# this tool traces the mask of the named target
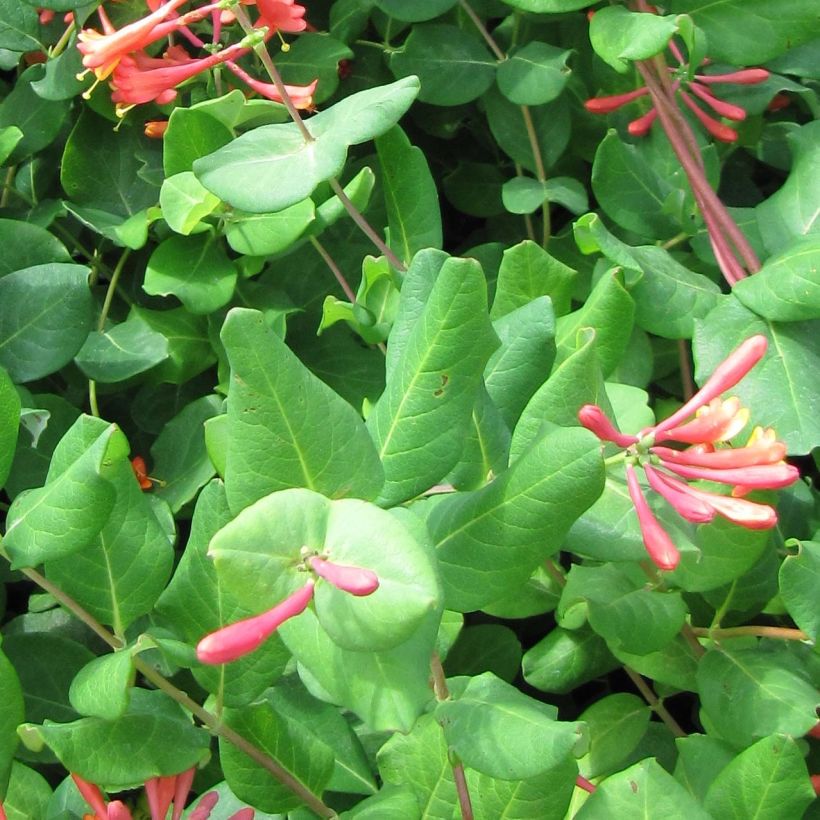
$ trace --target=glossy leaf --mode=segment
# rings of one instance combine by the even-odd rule
[[[270,492],[291,487],[306,487],[333,497],[348,496],[373,497],[382,486],[382,476],[377,454],[361,420],[352,407],[309,372],[276,335],[267,328],[260,312],[234,308],[223,325],[222,338],[231,366],[231,385],[228,404],[228,428],[229,442],[225,480],[230,505],[236,512]]]
[[[38,225],[11,219],[0,219],[0,241],[3,247],[3,254],[0,260],[0,276],[26,268],[53,262],[67,263],[71,261],[68,252],[62,243],[51,233]]]
[[[80,349],[92,324],[92,301],[87,282],[89,270],[83,266],[63,263],[53,263],[26,268],[0,278],[0,366],[4,367],[15,382],[27,382],[53,373],[69,362]]]
[[[367,424],[383,463],[386,481],[378,500],[383,505],[394,504],[412,497],[432,486],[454,465],[460,452],[480,378],[490,354],[498,343],[487,315],[485,282],[480,266],[473,260],[449,259],[443,264],[422,308],[410,294],[402,299],[396,326],[402,327],[402,313],[412,312],[415,319],[404,341],[400,357],[390,362],[385,392],[369,416]],[[405,318],[404,333],[410,323]]]
[[[531,41],[521,48],[514,51],[507,60],[498,65],[497,80],[500,90],[511,102],[521,105],[541,105],[555,99],[562,91],[569,77],[570,71],[566,65],[571,52],[538,41]]]
[[[815,640],[820,629],[820,613],[816,605],[816,594],[818,578],[820,574],[820,543],[809,541],[797,543],[799,552],[795,555],[789,555],[782,563],[779,574],[780,588],[781,595],[788,610],[797,625]]]
[[[461,695],[457,699],[438,703],[435,714],[437,719],[442,722],[447,740],[465,764],[485,774],[507,780],[533,777],[560,764],[569,756],[586,748],[586,738],[581,724],[557,721],[555,708],[531,699],[488,672],[470,679]]]
[[[397,125],[375,140],[387,208],[391,245],[403,261],[408,264],[416,251],[427,247],[440,248],[442,243],[441,216],[439,210],[436,188],[423,152],[411,144],[402,130]]]
[[[188,235],[202,229],[200,221],[216,210],[220,203],[219,199],[204,188],[191,171],[184,171],[166,178],[163,182],[159,197],[159,202],[163,217],[171,229],[180,234]]]
[[[588,752],[579,762],[580,771],[587,778],[597,777],[614,771],[630,754],[640,741],[646,731],[650,718],[650,712],[645,702],[637,696],[627,693],[619,693],[607,696],[597,701],[581,713],[578,719],[587,725],[590,738],[590,747]]]
[[[427,526],[436,545],[444,584],[447,607],[466,612],[488,604],[513,590],[527,579],[538,563],[556,551],[573,521],[598,497],[603,483],[603,467],[596,441],[584,430],[559,430],[540,438],[511,467],[483,489],[444,498],[433,508]],[[515,529],[507,526],[509,519],[517,522]]]
[[[3,702],[0,708],[0,795],[4,796],[11,771],[14,757],[18,742],[16,731],[17,726],[25,720],[23,696],[18,676],[12,664],[4,653],[0,650],[0,685],[4,694]]]
[[[316,211],[313,201],[308,198],[275,213],[259,214],[244,214],[234,211],[226,229],[226,238],[232,249],[239,253],[261,256],[279,253],[287,249],[311,226],[315,219]]]
[[[82,669],[73,680],[69,692],[69,698],[74,709],[81,715],[97,717],[110,720],[115,720],[123,715],[128,706],[129,688],[133,684],[134,672],[131,652],[121,651],[108,654],[93,660]]]
[[[362,143],[381,135],[393,126],[410,105],[418,92],[418,79],[408,77],[390,85],[363,91],[348,97],[309,120],[306,126],[315,140],[307,144],[294,124],[268,125],[250,131],[219,150],[196,161],[193,170],[203,184],[221,199],[238,208],[255,213],[279,211],[308,197],[320,182],[333,178],[343,169],[348,146]]]
[[[4,485],[12,465],[20,420],[21,402],[12,382],[7,373],[0,367],[0,488]]]
[[[649,58],[662,51],[670,39],[679,30],[675,18],[648,13],[634,13],[621,6],[613,6],[598,10],[590,22],[590,41],[596,53],[618,72],[625,73],[630,69],[630,60],[641,60]]]

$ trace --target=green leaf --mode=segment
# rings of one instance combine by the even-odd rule
[[[502,780],[468,769],[464,770],[476,820],[496,820],[503,817],[516,818],[537,817],[541,820],[563,820],[570,806],[578,769],[573,759],[568,759],[562,763],[532,778],[524,780]]]
[[[44,48],[38,38],[39,30],[38,15],[33,6],[26,3],[21,3],[16,0],[0,0],[0,48],[16,52],[38,51]]]
[[[493,327],[501,342],[501,346],[491,356],[485,369],[484,378],[487,392],[509,428],[514,429],[524,408],[551,369],[555,354],[555,319],[550,298],[541,296],[495,320]]]
[[[128,706],[129,698],[129,687],[133,685],[134,671],[132,654],[128,651],[117,651],[94,659],[79,671],[73,680],[69,692],[69,699],[74,709],[82,715],[112,720],[116,720],[124,714]]]
[[[420,101],[440,106],[453,106],[470,102],[483,94],[491,85],[495,77],[496,60],[478,38],[455,26],[438,24],[415,25],[401,49],[392,53],[389,58],[390,69],[397,78],[416,75],[421,83],[419,94]]]
[[[205,318],[191,314],[184,308],[159,311],[133,306],[130,315],[138,317],[167,339],[169,357],[154,369],[152,375],[156,382],[169,382],[173,384],[182,384],[208,368],[217,360],[207,334],[207,322]]]
[[[756,316],[732,296],[726,296],[705,319],[697,322],[693,346],[696,363],[696,380],[702,384],[706,376],[740,343],[754,334],[765,334],[769,343],[768,353],[732,391],[751,412],[751,418],[755,424],[775,428],[780,440],[785,441],[791,454],[807,453],[820,442],[820,415],[812,411],[816,394],[816,383],[813,375],[820,357],[820,320],[776,324]]]
[[[303,32],[289,44],[290,48],[277,56],[276,65],[285,83],[295,85],[307,85],[318,79],[318,85],[313,95],[314,103],[320,106],[335,93],[339,84],[339,62],[354,58],[354,52],[346,45],[326,33]]]
[[[213,536],[232,519],[222,483],[214,480],[204,488],[198,499],[191,524],[191,534],[182,557],[170,582],[157,601],[156,610],[190,644],[194,645],[206,634],[258,612],[258,606],[249,608],[243,605],[221,585],[212,560],[207,557],[208,544]],[[209,692],[223,696],[228,706],[237,707],[253,701],[281,675],[290,657],[280,638],[274,635],[254,652],[228,665],[213,666],[197,665],[192,671],[198,682]]]
[[[787,138],[793,154],[793,160],[788,179],[775,193],[755,208],[758,226],[767,250],[773,254],[782,253],[795,241],[816,233],[820,228],[820,194],[813,182],[817,177],[820,166],[820,147],[818,143],[820,124],[816,121],[807,124],[789,134]]]
[[[405,339],[400,357],[388,363],[387,387],[368,418],[367,425],[383,462],[386,480],[378,501],[387,506],[411,498],[433,485],[454,465],[460,453],[481,376],[489,356],[498,343],[487,314],[486,285],[480,264],[470,259],[449,259],[443,264],[421,311],[403,292],[397,326],[403,312],[409,311],[418,316]],[[412,269],[407,274],[404,287],[409,284]]]
[[[51,788],[46,780],[37,771],[15,761],[12,766],[10,782],[3,805],[7,816],[7,820],[28,820],[45,816],[46,809],[52,794]]]
[[[214,153],[194,162],[194,172],[206,188],[231,205],[249,212],[260,213],[279,211],[308,197],[319,183],[337,176],[343,168],[349,146],[369,141],[389,130],[407,110],[418,92],[418,79],[409,77],[386,86],[369,89],[349,96],[304,123],[314,140],[306,144],[301,133],[293,123],[260,127],[248,132]]]
[[[360,418],[351,406],[309,372],[276,335],[266,327],[261,312],[235,308],[228,315],[221,334],[230,361],[232,373],[228,404],[229,444],[226,469],[226,489],[231,507],[237,511],[270,492],[291,487],[305,487],[336,497],[350,495],[371,498],[379,491],[383,480],[377,454]]]
[[[0,367],[0,487],[3,487],[11,469],[20,423],[20,417],[21,405],[20,398],[11,380],[5,371]]]
[[[39,722],[47,719],[59,721],[70,721],[78,717],[69,700],[69,692],[72,679],[88,663],[94,659],[93,654],[84,646],[68,638],[46,633],[25,633],[5,635],[3,648],[17,675],[25,706],[25,720]]]
[[[307,736],[298,725],[279,714],[272,692],[268,697],[241,710],[225,710],[227,724],[257,748],[274,759],[298,782],[306,789],[318,795],[324,790],[330,778],[334,764],[333,751],[315,735]],[[289,787],[272,778],[270,772],[233,745],[220,738],[220,759],[228,785],[238,798],[263,811],[281,813],[297,807],[303,802]]]
[[[753,65],[771,60],[820,34],[816,8],[812,0],[782,0],[774,6],[766,0],[673,0],[668,5],[669,11],[690,13],[696,25],[702,28],[708,39],[710,57],[738,65]],[[744,20],[743,26],[736,25],[740,15]]]
[[[0,278],[0,366],[4,367],[15,382],[27,382],[53,373],[69,362],[81,347],[92,324],[93,301],[88,285],[88,267],[58,262],[19,270]]]
[[[410,787],[402,786],[386,785],[377,794],[359,803],[352,809],[339,816],[345,820],[404,820],[415,815],[419,808],[417,797]]]
[[[675,738],[675,743],[678,753],[678,758],[675,765],[674,776],[695,798],[702,802],[710,785],[727,764],[735,757],[734,749],[724,741],[709,735],[692,734],[686,737]]]
[[[25,720],[23,696],[19,678],[12,664],[4,653],[0,650],[0,686],[4,695],[0,711],[0,801],[4,798],[18,742],[16,731],[17,726]]]
[[[45,72],[43,65],[34,65],[18,76],[11,90],[0,105],[0,129],[12,126],[18,127],[24,136],[16,144],[8,159],[13,162],[17,162],[44,149],[54,141],[63,125],[69,110],[69,101],[56,101],[44,99],[38,95],[32,86],[33,82],[42,78]],[[0,41],[3,34],[0,30]]]
[[[578,181],[569,177],[555,177],[542,182],[528,177],[518,176],[504,183],[502,191],[502,198],[504,206],[509,212],[519,214],[531,214],[545,202],[556,202],[577,215],[583,213],[588,209],[588,198],[584,186]]]
[[[697,676],[703,709],[721,736],[738,746],[748,746],[758,738],[778,732],[798,737],[808,732],[816,722],[817,693],[804,667],[788,648],[776,645],[751,649],[733,648],[724,644],[721,648],[709,651],[700,661]]]
[[[701,806],[655,759],[646,759],[622,771],[609,776],[599,785],[575,816],[579,820],[611,820],[616,817],[653,817],[686,818],[690,820],[710,820],[711,816]]]
[[[594,287],[587,300],[580,309],[558,319],[556,332],[557,360],[559,364],[574,352],[577,335],[582,328],[593,327],[596,332],[595,350],[604,377],[608,376],[620,362],[631,336],[635,309],[633,300],[624,287],[623,274],[618,270],[605,274]]]
[[[70,262],[71,259],[65,247],[53,234],[36,224],[14,219],[0,219],[0,241],[4,251],[0,259],[0,277],[21,269],[53,262]]]
[[[497,72],[497,82],[502,93],[512,102],[519,105],[539,105],[550,102],[561,93],[571,73],[566,64],[571,52],[545,43],[533,40],[522,47],[511,52],[507,60],[499,64]]]
[[[145,139],[133,126],[123,125],[115,134],[110,122],[85,108],[68,138],[61,164],[61,183],[67,195],[74,203],[91,207],[112,215],[128,218],[157,202],[157,189],[138,175],[143,163],[139,157]]]
[[[713,817],[741,820],[750,817],[763,817],[779,820],[800,817],[816,797],[808,776],[802,752],[793,738],[775,735],[760,740],[735,758],[720,772],[710,787],[704,802],[705,807]]]
[[[335,757],[333,772],[327,786],[328,790],[356,794],[373,795],[377,789],[368,759],[360,742],[348,720],[335,706],[321,701],[309,694],[296,675],[292,675],[280,681],[273,689],[269,700],[275,703],[277,712],[291,723],[298,726],[307,739],[314,738],[330,747]]]
[[[649,58],[661,52],[679,28],[675,18],[645,12],[635,13],[622,6],[611,6],[597,10],[590,23],[589,36],[593,48],[598,55],[618,72],[625,73],[630,69],[630,60],[641,60]]]
[[[488,672],[470,679],[461,695],[457,699],[439,702],[435,710],[436,719],[442,723],[447,741],[465,764],[485,774],[507,780],[530,778],[561,764],[568,756],[584,749],[586,741],[581,723],[556,721],[557,709],[528,697]]]
[[[169,236],[152,253],[146,269],[143,290],[150,295],[175,295],[193,314],[208,314],[223,306],[231,299],[237,281],[237,269],[215,238],[204,233],[196,236]]]
[[[635,145],[624,143],[615,130],[611,129],[596,150],[592,173],[592,188],[596,199],[607,216],[620,226],[641,236],[650,239],[670,237],[679,232],[681,227],[670,212],[667,201],[676,201],[678,188],[673,181],[660,175],[652,162],[651,148],[643,143]]]
[[[195,108],[191,109],[176,107],[168,119],[168,126],[163,138],[163,164],[166,177],[171,177],[178,174],[191,171],[194,161],[221,148],[232,140],[233,134],[229,126],[205,110]]]
[[[552,256],[531,240],[525,240],[504,251],[496,285],[496,290],[491,312],[492,319],[496,320],[544,295],[549,296],[552,301],[556,314],[560,316],[568,311],[576,272]]]
[[[198,491],[213,477],[215,471],[206,451],[203,425],[222,412],[222,399],[216,396],[203,396],[189,404],[167,424],[151,447],[151,452],[154,460],[151,475],[161,481],[154,494],[167,503],[175,513],[195,497]]]
[[[597,441],[586,430],[558,430],[540,438],[509,468],[483,489],[468,493],[459,493],[444,498],[433,508],[428,520],[430,534],[436,544],[448,608],[466,612],[492,603],[525,582],[538,563],[556,551],[572,523],[600,494],[603,484],[603,466]],[[511,519],[517,523],[515,527],[508,526]]]
[[[505,180],[505,175],[495,164],[461,161],[453,172],[443,178],[443,188],[445,196],[458,210],[469,215],[479,217],[491,217],[502,213],[504,208],[501,197],[502,186]]]
[[[173,552],[170,541],[155,512],[136,480],[130,463],[123,457],[107,467],[105,474],[115,494],[113,508],[99,532],[74,555],[46,555],[46,575],[101,621],[112,625],[118,636],[138,617],[150,611],[168,579],[173,561]],[[73,428],[75,445],[78,450],[94,445],[106,435],[108,427],[104,421],[83,416]],[[66,441],[70,442],[71,430],[56,451],[52,463],[52,469],[57,465]],[[80,462],[76,462],[65,475],[69,475]],[[121,433],[116,433],[123,440],[122,447],[127,448]]]
[[[333,700],[355,713],[374,731],[391,731],[409,732],[433,696],[429,686],[429,666],[430,656],[435,647],[436,635],[441,617],[440,611],[430,612],[421,626],[408,640],[391,649],[379,652],[354,652],[340,648],[321,627],[314,612],[310,608],[297,618],[291,619],[278,628],[280,635],[299,663],[300,674],[308,687],[317,686]]]
[[[149,778],[176,774],[201,762],[208,756],[209,735],[206,730],[195,727],[188,716],[162,692],[133,689],[128,711],[119,719],[110,721],[92,717],[68,723],[45,722],[41,727],[26,723],[19,729],[24,741],[32,746],[46,744],[53,750],[65,768],[93,783],[103,783],[113,790],[132,787],[135,782],[143,782]],[[141,740],[136,746],[132,741],[136,736]]]
[[[220,200],[204,188],[191,171],[184,171],[167,178],[163,181],[159,197],[159,201],[163,218],[175,232],[185,235],[200,231],[203,227],[199,222],[219,208]]]
[[[124,437],[115,425],[103,425],[104,429],[97,432],[95,440],[69,456],[62,470],[54,470],[62,454],[84,440],[83,432],[91,418],[84,415],[64,436],[57,448],[45,486],[17,497],[8,511],[7,528],[3,541],[4,550],[10,555],[14,567],[34,567],[46,560],[69,555],[88,546],[104,526],[114,506],[115,490],[107,478],[126,458],[128,447]]]
[[[527,123],[521,107],[511,102],[498,89],[490,88],[483,98],[490,130],[499,147],[515,161],[535,174],[538,166],[534,156]],[[566,97],[562,96],[547,104],[530,109],[529,113],[538,143],[538,150],[545,168],[549,170],[562,155],[570,140],[571,128],[569,106]]]
[[[643,700],[635,695],[624,693],[617,693],[602,698],[583,711],[578,720],[587,724],[590,738],[590,747],[588,752],[579,762],[580,771],[587,778],[598,777],[615,771],[637,746],[647,729],[651,715],[649,708]]]
[[[820,629],[820,612],[817,607],[816,595],[818,579],[820,579],[820,543],[809,541],[797,542],[798,550],[797,555],[789,555],[783,562],[779,572],[780,594],[795,623],[815,640]]]
[[[752,276],[737,282],[733,289],[733,293],[743,305],[768,320],[786,322],[820,318],[820,275],[817,268],[820,263],[820,237],[811,237],[796,242],[772,259],[767,260],[762,269]]]
[[[535,393],[525,407],[514,430],[511,445],[511,461],[524,455],[538,438],[546,424],[566,426],[578,426],[578,412],[584,404],[590,403],[609,406],[596,353],[597,339],[596,332],[591,328],[584,328],[578,333],[576,350],[554,368],[550,376]]]
[[[416,794],[420,807],[424,807],[424,816],[428,818],[452,819],[457,802],[457,792],[447,747],[442,730],[432,715],[424,715],[418,720],[410,733],[406,735],[396,733],[380,748],[377,757],[379,772],[384,783],[399,786],[410,786]]]
[[[523,676],[528,683],[541,691],[560,694],[568,692],[586,682],[607,673],[618,665],[601,637],[591,630],[584,628],[570,631],[557,626],[543,639],[525,653],[523,657]]]
[[[23,133],[16,125],[10,125],[0,129],[0,165],[5,163],[23,137]]]
[[[557,13],[577,10],[588,6],[588,2],[581,2],[581,0],[504,0],[505,4],[514,8],[539,14],[544,14]]]
[[[329,500],[309,490],[295,489],[270,494],[245,509],[212,538],[208,554],[213,556],[220,582],[245,605],[261,611],[274,606],[303,585],[308,577],[299,568],[300,561],[314,554],[341,565],[359,567],[374,571],[380,580],[378,590],[364,597],[353,596],[328,583],[318,583],[313,598],[319,624],[336,644],[346,649],[363,652],[389,649],[408,639],[431,610],[437,609],[440,594],[433,566],[410,532],[386,511],[357,499]],[[391,543],[391,551],[384,550],[384,543]]]
[[[414,0],[412,7],[402,0],[375,0],[375,5],[386,14],[398,20],[408,22],[417,22],[429,20],[441,15],[455,5],[458,0]]]
[[[448,677],[459,675],[473,676],[486,672],[491,672],[500,679],[512,683],[517,676],[520,668],[522,653],[521,645],[516,635],[510,628],[497,624],[481,624],[467,627],[461,631],[455,643],[448,652],[445,664],[445,671]]]
[[[275,213],[257,214],[246,214],[236,211],[232,212],[226,227],[226,238],[231,248],[238,253],[256,256],[264,256],[276,254],[286,250],[315,222],[316,210],[312,200],[308,198]]]
[[[401,259],[408,265],[415,252],[426,247],[440,248],[442,244],[442,230],[437,191],[425,155],[419,148],[412,145],[400,127],[396,126],[375,140],[386,204],[391,245]]]
[[[90,332],[83,345],[75,356],[75,362],[87,377],[103,383],[113,383],[123,381],[148,370],[168,358],[168,341],[162,334],[155,331],[142,319],[137,315],[133,315],[124,322],[114,326],[104,332]]]

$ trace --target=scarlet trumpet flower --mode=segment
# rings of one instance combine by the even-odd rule
[[[746,446],[738,448],[718,446],[739,434],[748,422],[749,412],[736,398],[721,400],[720,394],[734,387],[765,354],[767,342],[764,336],[755,336],[746,340],[721,363],[699,391],[677,411],[666,419],[634,436],[620,433],[597,405],[585,405],[578,414],[581,424],[596,434],[602,441],[614,443],[625,449],[627,487],[636,511],[645,547],[652,561],[662,570],[673,570],[680,561],[679,551],[648,505],[639,481],[636,467],[642,467],[650,488],[661,496],[685,520],[698,524],[711,522],[717,514],[748,529],[769,529],[777,523],[777,512],[770,506],[740,498],[752,489],[777,489],[788,486],[799,478],[799,471],[784,461],[786,446],[777,440],[774,431],[755,428]],[[732,488],[729,496],[694,487],[682,479],[716,482]],[[692,446],[682,451],[656,442],[675,441]]]

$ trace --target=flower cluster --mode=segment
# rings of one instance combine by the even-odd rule
[[[97,9],[102,30],[83,29],[77,37],[85,72],[92,71],[96,77],[95,85],[84,94],[87,98],[99,82],[109,80],[118,115],[122,116],[133,106],[153,102],[164,105],[175,98],[180,84],[205,71],[223,64],[246,84],[252,91],[277,102],[283,102],[283,97],[274,84],[262,82],[250,76],[236,61],[249,53],[253,46],[268,39],[277,32],[300,32],[306,28],[305,8],[290,0],[256,0],[258,14],[253,33],[236,43],[223,47],[220,41],[223,24],[233,23],[238,17],[229,7],[240,1],[221,0],[205,4],[181,14],[177,11],[190,0],[169,0],[161,4],[154,0],[146,0],[150,13],[118,29],[113,26],[102,5]],[[211,52],[202,57],[193,57],[181,44],[170,45],[160,57],[152,56],[145,49],[167,39],[178,34],[195,48]],[[316,81],[307,86],[284,86],[297,108],[311,108]],[[212,21],[212,43],[206,45],[189,26],[208,18]],[[254,0],[240,0],[246,6]]]
[[[150,778],[143,784],[152,820],[165,820],[169,810],[173,807],[171,818],[177,820],[182,816],[184,808],[194,777],[196,769],[192,768],[175,775]],[[84,815],[83,820],[132,820],[132,812],[123,802],[118,800],[107,802],[98,786],[85,780],[73,772],[71,776],[84,801],[92,808],[93,813]],[[215,800],[201,812],[204,797],[199,807],[189,816],[198,820],[207,820],[213,807]],[[233,815],[230,820],[253,820],[253,810],[244,810]]]
[[[688,67],[680,50],[673,41],[668,46],[679,65],[675,68],[668,67],[672,82],[672,90],[712,136],[722,142],[735,142],[738,137],[737,132],[708,113],[699,105],[695,98],[721,117],[737,122],[745,119],[747,113],[743,108],[720,99],[713,94],[713,85],[736,84],[745,85],[761,83],[770,76],[766,69],[754,68],[719,74],[695,74],[692,80],[688,80]],[[585,109],[596,114],[608,114],[650,93],[648,87],[644,86],[633,91],[616,95],[595,97],[585,101]],[[640,137],[647,134],[659,114],[653,106],[648,112],[630,122],[626,128],[632,136]],[[706,60],[700,66],[708,64]]]
[[[636,510],[645,547],[651,559],[662,570],[673,570],[681,560],[678,550],[649,507],[639,481],[636,466],[642,469],[649,487],[657,493],[683,518],[694,523],[708,523],[718,515],[749,529],[768,529],[777,523],[777,514],[771,506],[747,500],[744,496],[753,490],[783,488],[798,480],[799,470],[784,461],[786,449],[772,430],[756,427],[745,447],[721,446],[741,432],[749,420],[749,411],[741,406],[737,398],[721,399],[719,395],[735,386],[765,354],[767,339],[759,335],[746,340],[722,362],[700,390],[674,414],[637,436],[621,434],[597,405],[585,405],[579,412],[579,421],[605,442],[611,442],[625,449],[625,467],[628,490]],[[732,488],[729,496],[697,488],[687,482],[699,480],[718,483]],[[663,441],[691,445],[686,450],[664,446]]]
[[[312,576],[306,583],[277,605],[262,614],[241,620],[207,635],[197,644],[197,657],[203,664],[224,664],[238,659],[255,650],[286,621],[302,613],[312,601],[316,579]],[[303,548],[304,568],[341,590],[358,597],[368,596],[379,588],[379,577],[371,570],[337,564],[311,554],[309,548]]]

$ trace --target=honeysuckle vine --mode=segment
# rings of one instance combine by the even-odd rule
[[[583,3],[579,0],[102,0],[48,0],[46,8],[0,0],[0,557],[0,820],[250,820],[261,815],[517,817],[670,815],[803,817],[817,789],[816,575],[820,570],[816,353],[820,316],[817,258],[815,2],[790,0],[788,12],[756,0]]]

